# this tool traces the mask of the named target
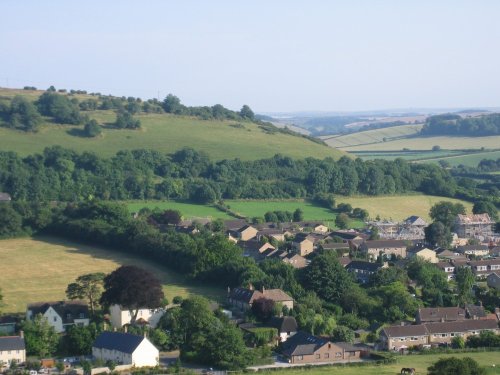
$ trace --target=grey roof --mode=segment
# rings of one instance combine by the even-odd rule
[[[311,355],[318,349],[325,345],[328,341],[311,335],[305,332],[299,331],[294,335],[286,340],[283,344],[283,354],[288,356],[303,355]]]
[[[0,192],[0,201],[11,201],[11,197],[10,195],[6,193]]]
[[[277,318],[279,317],[274,317],[271,319],[269,324],[273,327],[278,329],[279,332],[297,332],[298,328],[297,323],[294,317],[286,316],[285,317]]]
[[[460,332],[473,331],[475,330],[498,329],[498,325],[496,320],[471,320],[457,321],[453,322],[431,323],[426,324],[427,329],[429,333],[441,333]]]
[[[64,324],[69,324],[74,323],[74,319],[87,319],[89,316],[88,311],[88,307],[86,302],[82,300],[75,300],[73,301],[65,301],[43,302],[33,303],[28,305],[28,310],[32,310],[31,311],[34,316],[38,314],[44,314],[51,307],[55,310],[60,317],[61,317]]]
[[[408,241],[402,240],[371,240],[363,242],[365,243],[363,244],[369,249],[376,248],[374,249],[383,248],[406,248],[408,243]]]
[[[481,318],[486,317],[486,313],[484,308],[485,307],[471,304],[466,304],[465,307],[465,309],[469,317],[474,317]]]
[[[465,320],[465,310],[459,307],[430,307],[428,308],[418,308],[418,314],[422,322],[431,322],[450,321]]]
[[[461,246],[457,247],[457,251],[460,252],[470,251],[479,250],[489,250],[489,247],[486,245],[463,245],[465,246]]]
[[[18,336],[6,336],[4,337],[0,337],[0,351],[19,350],[25,350],[25,343],[24,338],[22,338]]]
[[[426,325],[408,325],[404,326],[391,326],[383,328],[382,331],[387,337],[395,337],[418,336],[423,336],[427,335]]]
[[[132,354],[145,338],[142,336],[138,336],[126,333],[114,332],[105,331],[101,333],[93,343],[93,347],[103,349],[114,350],[125,353]]]

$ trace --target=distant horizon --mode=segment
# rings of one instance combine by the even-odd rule
[[[145,4],[132,0],[102,2],[95,0],[79,3],[56,0],[50,2],[5,0],[0,3],[0,50],[3,54],[0,86],[15,87],[31,85],[44,89],[53,84],[56,88],[77,89],[145,98],[163,98],[171,92],[189,106],[221,104],[236,111],[246,104],[259,113],[307,111],[359,112],[390,108],[494,108],[500,105],[500,50],[495,47],[500,39],[500,2],[492,0],[481,1],[455,0],[404,2],[397,0],[341,0],[330,2],[315,0],[306,3],[296,0],[237,2],[226,0],[207,2],[188,0],[182,2],[151,0]]]

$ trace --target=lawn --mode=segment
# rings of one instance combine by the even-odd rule
[[[132,264],[146,268],[156,274],[164,285],[164,292],[169,300],[178,295],[185,297],[191,294],[199,294],[218,301],[223,300],[225,292],[224,288],[195,285],[181,275],[162,267],[157,263],[94,246],[87,246],[57,238],[45,237],[0,240],[0,269],[1,281],[0,286],[2,290],[4,306],[0,309],[4,312],[21,312],[26,310],[26,304],[32,302],[64,299],[66,286],[80,275],[95,272],[102,272],[109,273],[121,265]]]
[[[308,201],[300,200],[226,200],[225,203],[229,205],[231,210],[250,218],[255,217],[263,217],[266,212],[271,211],[287,211],[292,212],[299,208],[303,211],[304,216],[304,220],[315,221],[323,221],[331,227],[334,227],[335,213],[328,209]],[[352,220],[351,225],[354,227],[361,227],[365,225],[359,220]]]
[[[125,202],[130,212],[137,212],[142,208],[146,207],[151,209],[158,208],[163,209],[161,210],[171,209],[180,211],[182,215],[185,219],[204,218],[216,219],[218,218],[230,220],[234,218],[212,206],[186,202],[172,201],[132,201],[128,202]]]
[[[24,156],[37,152],[41,152],[45,147],[59,145],[79,152],[90,151],[108,157],[119,151],[144,148],[156,150],[167,153],[172,153],[184,147],[189,147],[206,152],[213,160],[239,158],[243,160],[253,160],[271,157],[279,153],[296,158],[314,157],[319,158],[332,157],[339,158],[343,153],[327,146],[315,143],[302,137],[280,133],[268,134],[256,124],[243,121],[228,121],[202,120],[197,118],[164,114],[142,114],[137,116],[141,121],[143,129],[133,130],[104,128],[102,136],[90,138],[71,135],[71,130],[81,129],[81,126],[58,125],[46,122],[38,133],[28,133],[0,127],[0,150],[5,151],[15,151]],[[116,115],[111,111],[82,112],[102,124],[113,122]],[[34,99],[42,92],[0,89],[0,97],[11,97],[19,93]],[[82,95],[81,100],[94,97]]]
[[[307,369],[268,371],[263,371],[270,374],[283,375],[305,374],[312,375],[324,375],[328,374],[349,375],[356,375],[360,374],[367,375],[391,375],[400,374],[401,368],[405,367],[416,368],[416,374],[426,374],[429,366],[436,362],[441,358],[451,357],[453,356],[461,358],[466,357],[471,357],[477,361],[482,366],[487,367],[487,374],[500,374],[500,352],[478,352],[474,353],[440,354],[418,355],[408,355],[398,357],[397,363],[388,365],[378,365],[358,367],[352,366],[353,367],[340,365],[315,368],[312,366]],[[495,367],[491,367],[494,363]]]
[[[348,203],[355,207],[359,207],[368,210],[370,217],[374,218],[378,215],[382,218],[397,220],[403,220],[412,215],[420,216],[426,220],[430,220],[429,215],[430,208],[436,203],[440,201],[450,201],[455,203],[459,202],[463,204],[470,214],[472,207],[471,203],[455,199],[421,194],[414,195],[377,196],[377,197],[364,196],[360,197],[336,197],[337,203]]]

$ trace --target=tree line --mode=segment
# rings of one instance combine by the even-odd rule
[[[365,161],[343,157],[338,161],[328,158],[322,160],[310,158],[297,160],[281,155],[254,161],[231,160],[211,161],[206,154],[187,148],[182,149],[170,155],[152,150],[121,151],[111,158],[104,158],[90,152],[79,153],[59,146],[45,148],[43,153],[22,157],[13,152],[0,152],[0,191],[8,193],[16,200],[37,201],[80,201],[92,198],[109,200],[148,199],[187,199],[200,203],[211,203],[223,199],[315,198],[319,203],[331,201],[330,195],[345,195],[362,194],[375,196],[385,194],[397,194],[418,191],[428,194],[473,200],[489,195],[474,186],[463,185],[446,170],[431,164],[411,164],[401,159],[393,161],[379,160]]]
[[[420,133],[427,136],[438,135],[470,136],[475,137],[479,136],[500,135],[500,114],[495,113],[476,117],[465,117],[455,114],[445,114],[428,117]]]

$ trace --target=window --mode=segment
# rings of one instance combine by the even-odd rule
[[[322,358],[321,357],[321,355],[320,354],[316,354],[315,358],[318,359]]]
[[[80,313],[79,316],[82,320],[85,316],[85,314],[84,313]]]
[[[342,352],[336,352],[335,355],[335,357],[340,358],[338,357],[342,357]]]
[[[53,318],[54,323],[55,322],[57,322],[57,318],[55,315]]]
[[[71,314],[69,313],[67,313],[66,316],[67,319],[70,319],[71,318]]]
[[[325,359],[328,359],[329,357],[329,353],[325,353],[324,356]]]
[[[299,356],[297,356],[298,361],[299,360],[303,360],[303,356],[301,355]]]

